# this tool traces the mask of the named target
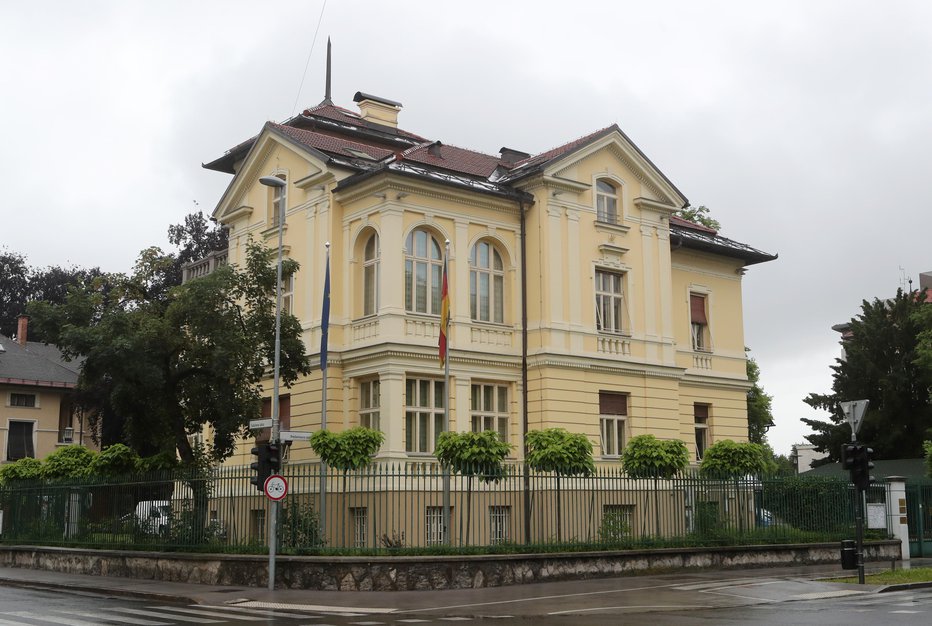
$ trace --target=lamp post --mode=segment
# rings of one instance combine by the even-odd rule
[[[286,182],[277,176],[265,176],[258,179],[261,184],[279,192],[278,212],[278,234],[276,300],[274,354],[272,410],[272,421],[270,443],[278,445],[280,437],[280,416],[279,412],[280,388],[280,353],[282,262],[283,258],[283,229],[285,217],[285,192]],[[277,542],[278,500],[272,500],[270,507],[270,520],[268,534],[269,553],[268,580],[268,590],[274,590],[275,572],[275,562]]]

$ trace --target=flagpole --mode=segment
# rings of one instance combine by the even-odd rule
[[[321,430],[326,430],[327,426],[328,351],[329,320],[330,306],[330,242],[326,242],[326,265],[324,290],[322,307],[321,330],[320,359],[322,376],[321,405]],[[319,523],[321,541],[325,540],[326,535],[327,517],[326,497],[327,489],[327,466],[322,457],[320,463],[320,497],[319,512],[320,516]]]
[[[450,246],[450,240],[446,238],[443,272],[443,305],[445,312],[441,321],[442,326],[441,331],[444,338],[444,356],[445,392],[443,428],[444,432],[449,432],[450,427],[449,408],[451,395],[450,386],[449,330],[450,322],[448,282],[448,262]],[[448,467],[444,467],[443,472],[442,520],[444,532],[443,541],[448,546],[451,542],[451,531],[450,527],[451,515],[450,472]]]

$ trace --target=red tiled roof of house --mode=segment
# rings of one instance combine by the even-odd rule
[[[269,127],[274,129],[301,144],[314,149],[351,158],[364,158],[359,153],[367,154],[373,160],[381,160],[395,153],[390,150],[373,145],[353,141],[313,131],[299,129],[270,122]]]
[[[303,110],[302,115],[311,117],[316,116],[346,124],[367,128],[381,129],[391,133],[396,133],[400,136],[424,141],[425,139],[413,133],[397,128],[376,124],[363,119],[358,113],[349,110],[332,104],[322,104]]]
[[[692,222],[675,215],[671,215],[670,219],[671,225],[677,225],[714,234],[717,234],[717,231],[704,225]]]
[[[513,169],[531,167],[560,157],[591,141],[598,136],[618,127],[614,124],[612,125],[571,141],[539,154],[527,158],[516,163]]]
[[[401,155],[402,159],[419,163],[460,173],[488,178],[500,163],[500,158],[475,151],[434,142],[435,143],[426,143],[404,151]]]

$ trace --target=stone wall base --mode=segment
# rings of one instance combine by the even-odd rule
[[[308,557],[279,556],[276,560],[276,588],[357,591],[394,591],[478,588],[530,583],[615,576],[645,570],[769,567],[840,563],[839,543],[755,546],[637,550],[610,552],[410,557]],[[28,568],[68,573],[216,585],[263,586],[267,584],[268,556],[164,553],[24,546],[0,546],[0,566]],[[900,541],[872,541],[865,544],[865,561],[900,560]]]

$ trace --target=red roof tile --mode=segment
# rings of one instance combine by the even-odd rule
[[[500,163],[499,157],[457,147],[435,143],[421,144],[402,153],[401,158],[405,160],[419,163],[460,173],[488,178]],[[431,154],[432,149],[440,154]]]
[[[612,125],[589,134],[547,151],[530,157],[516,163],[514,169],[534,166],[560,157],[591,141],[597,136],[616,127]]]
[[[692,222],[675,215],[671,215],[670,220],[671,224],[677,225],[714,234],[716,235],[717,231],[704,225]]]
[[[387,129],[391,132],[395,132],[401,136],[420,140],[424,141],[424,138],[399,128],[395,128],[373,123],[363,119],[358,113],[330,104],[322,104],[309,108],[303,111],[302,115],[313,117],[313,116],[320,117],[346,124],[358,126],[365,128],[378,128]]]
[[[335,154],[351,158],[364,158],[352,151],[368,154],[373,160],[381,160],[393,154],[391,150],[376,146],[348,140],[333,136],[313,131],[299,129],[270,122],[268,126],[300,143],[308,147],[328,153]]]

